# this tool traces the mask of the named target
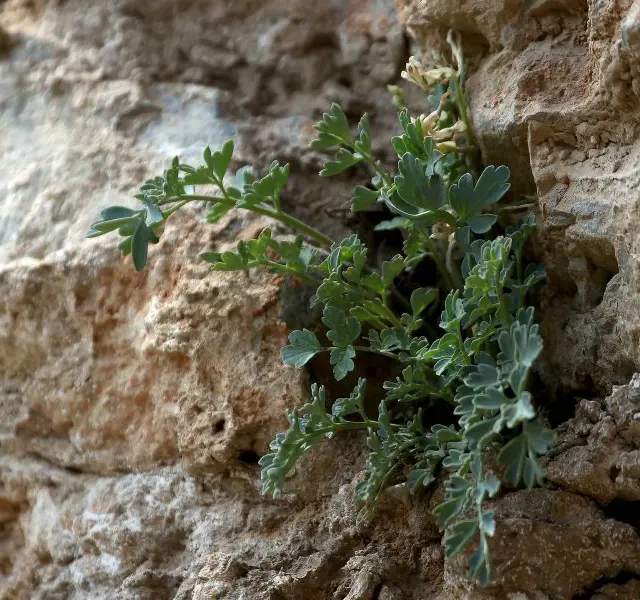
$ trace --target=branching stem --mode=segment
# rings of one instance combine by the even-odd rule
[[[272,218],[305,235],[317,242],[323,247],[330,248],[333,243],[333,240],[316,229],[308,225],[302,221],[288,214],[260,204],[256,204],[246,208],[258,214]],[[165,205],[174,202],[180,202],[182,207],[186,202],[199,201],[210,203],[219,203],[232,207],[236,207],[236,202],[227,195],[225,190],[221,186],[224,196],[218,196],[200,195],[176,196],[167,198],[159,202],[158,205]]]

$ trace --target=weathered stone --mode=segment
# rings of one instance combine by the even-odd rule
[[[593,502],[572,493],[536,489],[511,493],[495,503],[496,519],[500,524],[491,545],[495,581],[485,589],[468,586],[465,561],[460,558],[445,564],[445,581],[452,589],[454,597],[482,600],[501,598],[518,598],[518,593],[534,600],[575,598],[600,578],[614,578],[620,573],[625,572],[640,576],[640,570],[637,559],[640,551],[640,537],[632,526],[604,516]],[[461,593],[467,587],[468,595]]]
[[[639,499],[638,393],[640,362],[640,243],[638,235],[638,99],[640,95],[638,4],[627,0],[492,1],[488,0],[238,1],[4,1],[0,7],[0,479],[0,598],[11,600],[325,600],[550,600],[638,598],[640,548],[632,510]],[[539,227],[533,253],[546,263],[550,279],[541,299],[546,353],[539,370],[553,414],[568,415],[577,394],[589,396],[560,430],[547,467],[552,490],[508,491],[495,501],[498,527],[492,543],[495,584],[482,590],[468,579],[463,557],[447,562],[431,510],[442,498],[441,486],[412,498],[402,486],[389,488],[372,523],[359,520],[352,489],[361,480],[366,449],[361,434],[340,436],[301,461],[281,500],[260,497],[257,460],[283,422],[283,410],[305,398],[306,377],[279,362],[288,324],[311,324],[305,292],[261,271],[245,275],[210,273],[196,255],[204,248],[226,249],[258,234],[268,221],[230,212],[217,226],[199,226],[195,208],[175,217],[151,252],[149,269],[141,275],[120,259],[111,240],[81,241],[91,219],[107,204],[127,204],[140,181],[161,171],[174,154],[196,162],[204,146],[236,139],[235,168],[250,162],[263,169],[274,157],[293,166],[284,204],[337,239],[356,224],[345,218],[353,182],[367,180],[365,169],[328,184],[316,178],[322,157],[306,150],[315,118],[336,100],[353,120],[368,111],[379,156],[389,160],[387,141],[396,124],[385,84],[394,82],[408,53],[398,15],[415,35],[415,51],[448,53],[444,35],[451,26],[461,31],[469,66],[471,113],[486,162],[510,165],[516,194],[538,195]]]
[[[284,424],[283,411],[305,394],[300,375],[282,365],[278,351],[286,341],[286,328],[278,321],[278,278],[259,272],[239,277],[232,274],[210,275],[206,264],[197,260],[197,251],[215,242],[224,248],[225,234],[230,243],[236,215],[206,231],[191,217],[178,216],[179,226],[169,224],[157,251],[151,253],[150,270],[139,276],[119,258],[113,247],[94,245],[77,259],[74,251],[64,251],[42,261],[19,261],[2,266],[0,281],[4,302],[2,339],[6,354],[0,373],[4,382],[2,427],[4,452],[36,455],[57,465],[94,472],[137,471],[179,462],[188,468],[228,468],[229,461],[256,460],[251,457],[265,452],[274,429]],[[243,222],[240,236],[253,236],[264,226],[265,222]]]
[[[558,432],[559,439],[546,467],[548,480],[562,487],[592,498],[606,505],[616,499],[624,501],[640,501],[640,402],[634,398],[635,389],[640,388],[640,374],[636,374],[628,386],[614,387],[612,395],[603,402],[582,400],[573,419],[562,425]]]
[[[638,347],[640,303],[638,292],[639,267],[637,186],[638,182],[639,82],[635,59],[638,3],[606,1],[495,2],[486,0],[457,0],[453,2],[413,2],[404,14],[423,51],[445,48],[444,37],[449,27],[459,30],[472,65],[468,81],[472,118],[486,164],[505,164],[510,167],[515,192],[538,197],[539,208],[537,253],[547,267],[549,284],[543,302],[543,330],[545,345],[542,373],[545,383],[559,394],[578,389],[605,395],[613,384],[623,385],[640,366]]]

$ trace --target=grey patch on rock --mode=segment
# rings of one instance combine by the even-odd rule
[[[629,385],[614,388],[612,394],[601,403],[594,400],[582,400],[577,408],[576,416],[559,428],[557,442],[549,457],[546,467],[547,479],[561,487],[591,498],[605,505],[615,500],[630,501],[640,501],[640,404],[634,398],[635,389],[640,385],[640,374],[636,374]]]

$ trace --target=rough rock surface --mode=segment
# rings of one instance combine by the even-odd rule
[[[639,97],[640,3],[629,0],[359,0],[318,2],[273,0],[115,0],[6,0],[0,4],[0,570],[0,599],[5,600],[426,600],[636,600],[640,595],[640,416],[640,339]],[[232,135],[238,149],[235,164],[266,165],[273,157],[293,164],[285,203],[336,237],[353,226],[343,217],[354,178],[336,181],[330,191],[315,177],[320,157],[305,151],[313,119],[334,100],[353,118],[368,111],[377,140],[384,141],[395,125],[385,84],[394,83],[408,53],[403,21],[415,37],[416,50],[446,51],[444,36],[451,26],[461,31],[469,59],[472,114],[486,161],[511,166],[517,192],[540,197],[539,234],[534,251],[549,267],[549,283],[542,297],[546,358],[540,372],[552,419],[563,422],[549,460],[547,489],[508,492],[494,502],[499,524],[492,546],[496,581],[484,590],[467,580],[463,558],[446,562],[431,510],[442,495],[439,486],[414,498],[397,486],[387,491],[377,518],[369,525],[358,520],[351,493],[362,476],[364,444],[359,435],[341,437],[303,461],[287,495],[275,502],[260,496],[257,460],[283,422],[282,411],[305,396],[305,375],[282,366],[279,357],[296,292],[266,273],[211,275],[196,258],[203,247],[225,248],[257,234],[266,221],[231,212],[217,226],[201,227],[196,208],[177,217],[152,253],[149,270],[141,275],[121,261],[111,240],[81,241],[89,221],[103,205],[126,204],[137,185],[177,154],[190,159]]]
[[[640,54],[640,11],[633,0],[555,0],[517,1],[457,0],[447,2],[415,1],[405,9],[405,18],[424,48],[442,49],[445,32],[451,27],[461,30],[473,70],[468,82],[472,116],[486,164],[506,164],[511,168],[515,190],[526,195],[538,194],[540,247],[538,253],[548,267],[549,280],[543,329],[546,342],[544,379],[560,397],[568,389],[603,394],[614,384],[624,384],[640,365],[639,229],[640,225],[637,189],[640,170],[640,83],[637,59]]]
[[[560,439],[549,458],[547,473],[549,480],[562,487],[592,498],[607,505],[616,500],[628,502],[640,502],[640,374],[636,374],[629,385],[614,387],[613,393],[602,402],[595,400],[582,400],[576,412],[576,416],[559,427],[558,434]]]

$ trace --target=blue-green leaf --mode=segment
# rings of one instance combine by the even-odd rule
[[[336,153],[333,160],[326,161],[323,166],[323,168],[320,172],[320,176],[325,177],[329,177],[338,174],[360,162],[361,157],[344,148],[340,148]]]
[[[289,338],[290,344],[281,349],[282,360],[286,364],[295,366],[300,369],[319,352],[324,349],[317,339],[314,333],[306,329],[301,331],[297,330],[290,333]]]
[[[132,261],[136,271],[142,271],[147,263],[148,245],[150,240],[149,229],[142,219],[138,224],[133,235],[131,246]]]
[[[345,347],[335,348],[331,351],[330,358],[330,364],[334,366],[334,370],[333,370],[336,381],[340,381],[350,372],[354,369],[354,363],[352,359],[356,356],[355,349],[351,346],[347,346]]]
[[[445,202],[445,189],[441,178],[437,175],[427,176],[423,165],[420,160],[410,153],[405,153],[398,163],[399,174],[394,181],[399,195],[405,203],[409,205],[416,216],[422,212],[439,209]]]
[[[478,522],[474,519],[460,521],[449,527],[447,534],[444,539],[445,549],[445,554],[448,558],[452,558],[467,548],[478,530]]]
[[[412,292],[410,299],[410,303],[414,317],[417,317],[438,298],[438,292],[436,288],[418,288]]]
[[[359,185],[354,190],[354,194],[351,200],[351,207],[353,212],[358,212],[366,210],[372,206],[378,199],[380,194],[378,190],[373,190],[363,186]]]

